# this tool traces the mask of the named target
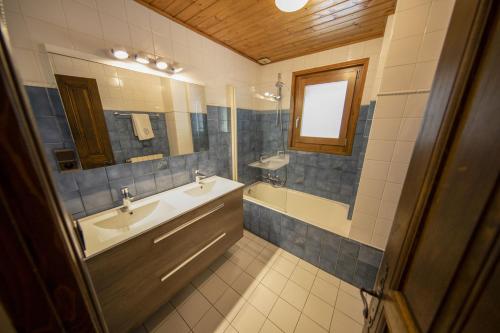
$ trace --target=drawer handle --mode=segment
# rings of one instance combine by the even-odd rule
[[[209,215],[219,210],[224,207],[224,203],[223,203],[211,210],[191,220],[172,230],[166,233],[159,237],[154,239],[153,243],[155,244],[160,242],[160,241],[164,240],[169,237],[180,231],[197,222]]]
[[[227,233],[223,233],[211,242],[198,251],[183,262],[174,269],[167,274],[165,275],[161,278],[161,282],[163,282],[167,279],[192,261],[204,252],[211,247],[221,239],[225,237]]]

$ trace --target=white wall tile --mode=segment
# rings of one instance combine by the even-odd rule
[[[428,33],[433,31],[447,29],[454,6],[455,0],[433,0],[432,3],[428,20],[426,28],[426,32]]]
[[[394,203],[398,203],[401,194],[402,188],[402,184],[387,182],[386,181],[382,199],[382,201],[385,201]]]
[[[395,162],[409,163],[409,162],[411,158],[415,142],[409,141],[397,141],[395,147],[394,152],[392,157],[392,161]]]
[[[154,53],[154,49],[153,38],[151,32],[138,26],[130,25],[130,30],[132,42],[133,47],[138,50],[149,53]]]
[[[18,0],[3,0],[4,8],[6,11],[15,12],[19,13],[21,10]]]
[[[442,48],[446,34],[446,30],[440,30],[431,32],[424,35],[421,48],[420,49],[418,57],[418,62],[423,62],[427,61],[438,60],[441,53]]]
[[[13,12],[8,12],[6,16],[7,20],[7,27],[9,34],[10,43],[15,47],[30,49],[32,48],[32,43],[29,30],[28,31],[27,25],[24,18],[22,14]]]
[[[370,139],[377,140],[396,140],[399,132],[401,122],[401,118],[376,118],[378,119],[373,119],[370,131]]]
[[[390,165],[387,177],[387,181],[403,184],[408,170],[408,163],[406,163],[392,162]]]
[[[377,180],[383,180],[387,179],[389,164],[388,162],[371,160],[366,160],[366,158],[363,165],[362,176],[363,177],[365,177]]]
[[[422,120],[422,118],[404,118],[401,123],[401,127],[398,136],[398,140],[409,141],[416,141],[418,134],[420,131]]]
[[[377,140],[370,140],[369,139],[365,157],[367,159],[383,161],[390,161],[392,157],[395,144],[395,141]]]
[[[430,4],[427,3],[423,5],[415,7],[404,11],[398,12],[395,18],[393,38],[395,40],[409,36],[420,35],[425,31],[426,25]]]
[[[406,99],[407,101],[407,95],[390,95],[386,96],[380,96],[377,100],[376,106],[375,107],[374,118],[397,118],[402,116],[405,109]]]
[[[124,0],[97,0],[97,6],[100,12],[108,14],[116,17],[122,20],[127,20],[127,15],[125,7],[125,3]]]
[[[130,33],[129,26],[126,21],[120,19],[105,13],[101,13],[100,17],[101,19],[103,30],[103,35],[105,40],[109,41],[117,46],[128,47],[132,46],[132,42]]]
[[[388,53],[386,63],[386,67],[390,67],[415,63],[417,59],[422,38],[421,35],[412,36],[399,39],[392,42]]]
[[[67,21],[68,27],[69,29],[90,35],[91,36],[97,38],[103,38],[103,36],[101,24],[97,10],[84,5],[78,2],[70,0],[63,0],[63,6]]]
[[[383,72],[383,79],[381,85],[381,92],[390,92],[397,91],[406,90],[410,89],[411,85],[411,79],[416,66],[413,64],[409,64],[409,65],[405,65],[390,67],[386,67]]]
[[[429,93],[423,93],[419,94],[414,94],[408,95],[407,102],[404,111],[404,116],[409,117],[423,117],[427,104],[428,96],[429,98]]]
[[[385,183],[385,181],[364,177],[363,179],[362,177],[358,188],[358,194],[362,194],[376,198],[377,198],[381,199],[383,194]]]
[[[125,0],[125,7],[129,23],[136,26],[146,30],[151,30],[149,19],[149,14],[150,10],[143,6],[133,0]]]
[[[411,84],[412,89],[422,90],[431,88],[432,83],[435,73],[437,65],[437,61],[431,61],[429,62],[417,63],[412,81],[412,86]]]
[[[380,199],[378,199],[360,194],[358,194],[356,200],[356,205],[355,212],[359,214],[360,213],[362,213],[371,216],[377,216],[380,204]]]
[[[28,50],[19,48],[12,47],[12,53],[15,63],[23,81],[33,83],[44,83],[43,78],[39,70],[39,64],[35,54],[32,50]]]
[[[21,7],[21,9],[24,15],[34,17],[49,23],[58,25],[66,28],[66,21],[65,16],[62,5],[60,0],[47,0],[43,1],[23,0],[19,0]]]

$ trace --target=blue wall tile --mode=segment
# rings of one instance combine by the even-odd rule
[[[220,116],[226,122],[230,121],[229,109],[208,106],[209,115],[196,116],[201,119],[196,123],[198,129],[208,128],[206,118],[215,118],[215,127],[208,133],[215,141],[209,145],[209,151],[198,152],[190,155],[174,157],[166,157],[160,160],[142,162],[131,164],[119,164],[107,167],[64,173],[59,171],[53,153],[53,149],[70,148],[74,149],[74,145],[59,94],[57,89],[50,88],[25,86],[45,149],[49,166],[53,173],[56,185],[67,210],[76,218],[114,207],[121,202],[120,187],[126,186],[139,198],[192,182],[194,178],[193,173],[196,168],[208,175],[221,175],[227,177],[231,176],[231,165],[230,128],[224,128],[225,132],[220,131],[219,113],[227,113]],[[155,135],[155,139],[142,142],[129,139],[132,128],[130,119],[126,118],[117,122],[112,112],[104,111],[108,129],[112,134],[110,139],[117,162],[130,156],[131,153],[142,151],[153,153],[152,149],[158,145],[168,145],[165,139],[160,140],[159,134],[164,122],[153,119],[152,124]],[[219,142],[223,147],[218,147]]]

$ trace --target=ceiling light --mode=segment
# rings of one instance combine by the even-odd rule
[[[168,63],[166,61],[159,59],[157,60],[156,60],[155,64],[158,69],[163,70],[167,69],[168,67]]]
[[[293,12],[298,10],[304,7],[308,1],[309,0],[275,0],[275,4],[278,8],[279,9],[284,12]]]
[[[111,51],[113,55],[115,58],[123,60],[123,59],[127,59],[129,56],[128,52],[124,49],[112,49]]]
[[[136,54],[135,56],[135,60],[140,63],[146,65],[150,63],[149,57],[147,55],[141,54]]]

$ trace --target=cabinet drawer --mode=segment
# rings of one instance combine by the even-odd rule
[[[111,332],[123,332],[142,322],[195,276],[207,267],[216,258],[241,237],[243,228],[242,209],[242,190],[238,190],[184,215],[88,260],[88,267],[105,317]]]

